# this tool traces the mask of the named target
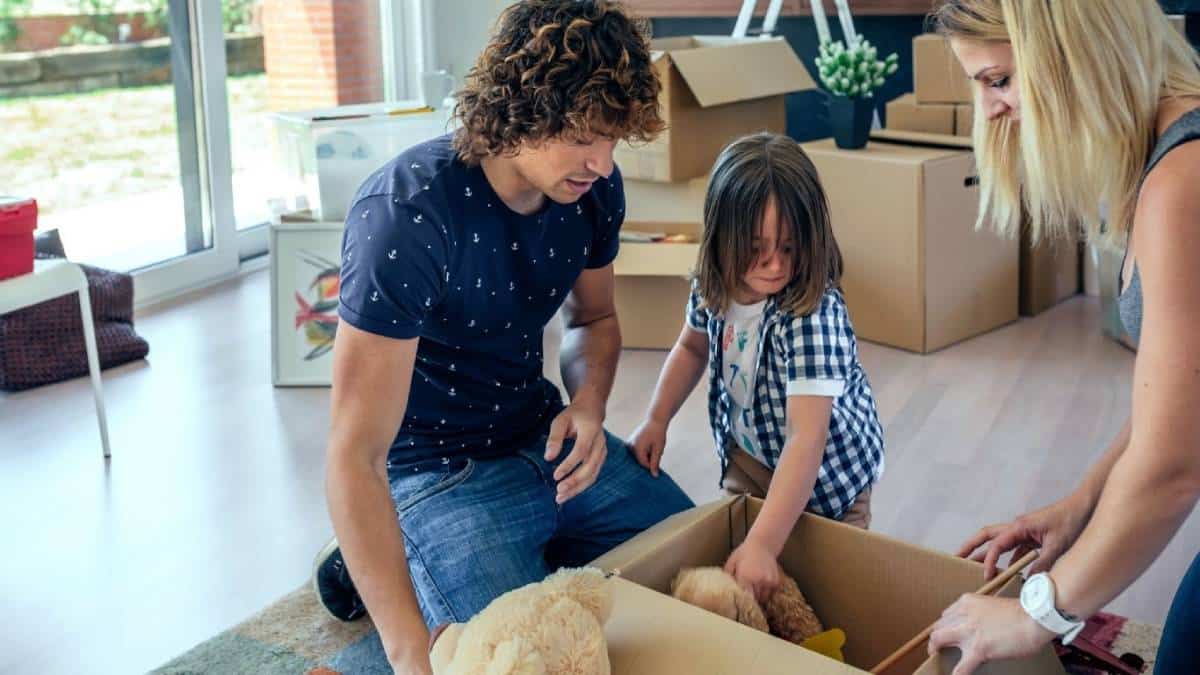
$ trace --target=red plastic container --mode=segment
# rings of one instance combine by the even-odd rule
[[[0,280],[33,272],[34,250],[34,234],[37,224],[37,202],[33,199],[0,196]]]

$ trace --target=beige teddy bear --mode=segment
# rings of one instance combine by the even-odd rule
[[[781,584],[764,605],[760,605],[749,591],[740,586],[735,579],[719,567],[683,569],[672,582],[672,595],[676,598],[764,632],[770,633],[797,645],[824,630],[820,621],[792,578],[786,574],[782,575]]]
[[[593,568],[559,570],[541,582],[529,584],[501,595],[465,624],[452,624],[436,637],[430,656],[434,675],[610,675],[610,666],[603,627],[611,613],[613,601],[611,583],[604,573]]]

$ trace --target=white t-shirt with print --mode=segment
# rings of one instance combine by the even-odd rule
[[[725,329],[722,338],[723,369],[722,376],[732,402],[730,414],[733,419],[733,433],[739,447],[761,463],[767,465],[765,454],[759,446],[753,417],[755,384],[759,353],[761,328],[766,300],[746,306],[733,301],[725,314]],[[844,392],[845,382],[841,380],[802,380],[788,381],[787,396],[808,395],[838,397]]]
[[[730,413],[733,418],[733,433],[740,447],[757,460],[765,464],[767,460],[758,445],[753,417],[755,377],[757,369],[761,328],[766,300],[748,305],[732,303],[725,314],[725,329],[722,338],[723,369],[722,376],[732,402]]]

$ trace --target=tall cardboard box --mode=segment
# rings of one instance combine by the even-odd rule
[[[830,204],[834,232],[845,261],[843,287],[855,330],[859,338],[924,354],[1017,320],[1018,314],[1019,242],[975,227],[979,199],[978,180],[972,151],[871,141],[863,150],[841,150],[827,139],[802,146],[816,165]]]
[[[624,347],[642,349],[671,349],[683,327],[686,303],[690,293],[690,282],[699,251],[698,243],[648,243],[622,242],[619,254],[614,263],[616,308]],[[705,177],[678,183],[660,183],[626,179],[625,186],[627,210],[623,230],[686,235],[698,242],[703,225],[703,205],[709,179]]]
[[[947,103],[951,104],[972,102],[971,83],[944,38],[935,34],[924,34],[913,38],[913,57],[914,89],[917,100],[922,103]]]
[[[1030,233],[1023,229],[1021,236],[1020,281],[1020,296],[1019,307],[1021,315],[1032,316],[1040,313],[1080,292],[1081,251],[1078,242],[1064,240],[1042,241],[1034,245]]]
[[[956,126],[956,104],[926,104],[918,103],[914,94],[901,95],[886,105],[887,128],[909,131],[938,134],[954,134]]]
[[[974,103],[958,104],[955,107],[955,136],[971,137],[973,135],[974,113]]]
[[[832,675],[862,674],[876,666],[933,621],[963,593],[976,591],[985,582],[981,565],[809,514],[801,516],[779,558],[782,568],[793,577],[826,627],[843,629],[847,636],[844,664],[669,597],[670,580],[684,567],[721,565],[744,539],[764,502],[749,497],[731,497],[677,514],[599,558],[591,564],[607,571],[617,571],[614,611],[605,628],[612,671],[618,675],[682,674],[695,675],[789,674]],[[976,671],[980,675],[1063,675],[1063,668],[1049,645],[1030,658],[989,664]],[[886,675],[948,675],[955,665],[957,652],[930,657],[920,648],[886,671]],[[1011,598],[1019,594],[1020,578],[1011,580],[999,593]]]
[[[660,111],[669,128],[652,143],[639,145],[619,144],[614,155],[626,179],[668,182],[683,181],[703,176],[709,172],[719,152],[729,141],[746,134],[763,130],[782,133],[786,131],[784,94],[814,88],[815,84],[802,63],[784,39],[739,38],[711,36],[693,36],[652,40],[653,67],[661,83]]]

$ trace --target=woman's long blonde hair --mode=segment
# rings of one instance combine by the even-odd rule
[[[976,113],[973,134],[981,181],[980,226],[990,219],[999,230],[1012,235],[1020,225],[1023,206],[1033,238],[1075,235],[1071,223],[1082,222],[1089,240],[1123,248],[1134,213],[1142,175],[1155,139],[1157,114],[1162,99],[1200,95],[1200,59],[1185,38],[1170,25],[1157,0],[947,0],[930,15],[938,32],[950,38],[1011,43],[1021,106],[1019,123],[1005,117],[989,122],[981,112]],[[1107,205],[1106,226],[1101,225],[1101,204]]]

